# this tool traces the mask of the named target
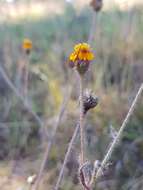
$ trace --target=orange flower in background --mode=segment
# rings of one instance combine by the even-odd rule
[[[30,51],[32,48],[32,41],[30,39],[26,38],[23,40],[23,42],[22,46],[24,50],[25,50],[27,54],[31,52]]]
[[[86,43],[80,43],[76,45],[75,44],[74,51],[70,54],[69,59],[69,66],[73,68],[73,67],[77,67],[76,68],[80,74],[84,74],[87,70],[89,66],[91,60],[92,61],[94,59],[94,55],[92,51],[91,50],[90,45]]]

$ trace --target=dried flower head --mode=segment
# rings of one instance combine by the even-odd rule
[[[22,47],[25,51],[28,55],[29,54],[31,49],[32,49],[32,41],[30,39],[26,38],[23,40],[23,42]]]
[[[97,105],[99,101],[98,97],[94,95],[93,96],[93,92],[92,94],[89,90],[87,90],[84,95],[83,97],[84,101],[83,99],[84,105],[83,103],[84,107],[84,114],[88,113],[86,112],[89,111],[91,109],[95,108]]]
[[[90,45],[86,43],[80,43],[76,45],[75,44],[74,50],[69,57],[69,65],[71,68],[75,67],[79,73],[80,74],[84,74],[87,70],[89,66],[91,60],[92,61],[94,59],[94,55],[91,50]]]
[[[90,5],[93,9],[93,10],[97,12],[101,10],[103,4],[102,0],[91,0]]]

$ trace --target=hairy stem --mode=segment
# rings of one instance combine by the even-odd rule
[[[143,91],[143,83],[142,83],[136,95],[130,108],[127,114],[127,115],[124,120],[118,133],[116,137],[110,147],[101,164],[101,166],[97,171],[95,178],[96,180],[100,175],[101,177],[102,172],[102,168],[104,168],[108,162],[111,157],[112,154],[115,148],[119,142],[121,138],[122,134],[124,130],[127,125],[128,122],[134,111],[137,104],[138,100],[140,97]]]

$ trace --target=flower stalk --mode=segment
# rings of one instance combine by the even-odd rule
[[[84,139],[85,141],[84,132],[84,121],[86,112],[91,108],[93,108],[92,102],[89,101],[89,96],[88,98],[86,97],[85,99],[84,95],[83,82],[84,76],[88,69],[92,60],[94,59],[94,55],[91,50],[90,45],[87,43],[80,43],[76,45],[75,44],[74,50],[69,57],[69,63],[68,61],[69,67],[73,68],[77,71],[79,78],[79,84],[80,92],[79,96],[80,108],[79,120],[80,130],[80,157],[79,164],[81,169],[84,164],[85,160],[85,154]],[[84,178],[84,173],[79,168],[79,172],[78,172],[81,184],[82,184],[84,189],[89,190],[88,186],[85,181]],[[88,102],[85,102],[86,101]],[[96,107],[96,104],[95,105]]]
[[[81,166],[84,162],[84,106],[83,97],[84,99],[83,94],[83,77],[82,75],[78,76],[80,77],[80,119],[79,117],[80,121],[80,152],[81,150],[80,155],[81,153],[80,157],[81,155],[80,160],[80,164]]]
[[[25,73],[24,78],[24,84],[23,93],[26,103],[28,103],[28,88],[29,84],[28,86],[29,78],[29,58],[27,54],[26,53],[25,59],[25,63],[26,61],[25,66],[25,71],[24,75]]]
[[[25,70],[24,75],[24,85],[23,94],[26,102],[28,103],[28,86],[29,72],[29,65],[30,63],[29,56],[32,49],[32,41],[30,39],[26,38],[23,40],[22,47],[25,54],[25,65],[24,72]]]
[[[80,127],[79,123],[78,123],[74,131],[68,146],[67,151],[65,155],[64,161],[61,168],[57,181],[56,186],[55,184],[54,190],[58,190],[63,177],[65,168],[67,163],[73,147],[74,147],[75,142],[78,135],[80,131]],[[85,93],[87,94],[84,94],[83,103],[84,111],[84,115],[91,109],[95,108],[97,106],[98,102],[98,98],[93,96],[93,95],[89,93],[90,94]],[[82,180],[80,175],[80,180],[83,185]],[[82,166],[80,166],[79,170],[80,172],[80,167],[81,169],[83,165],[82,163]],[[87,183],[86,186],[87,188]]]

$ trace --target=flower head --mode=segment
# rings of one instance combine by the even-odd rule
[[[98,104],[99,101],[98,97],[94,95],[91,91],[87,90],[86,91],[83,96],[83,100],[84,114],[85,114],[91,109],[95,108]]]
[[[91,0],[90,5],[93,9],[93,10],[97,12],[101,10],[103,3],[103,1],[101,0]]]
[[[75,44],[74,51],[70,54],[69,59],[69,66],[72,67],[76,67],[76,68],[80,74],[84,74],[85,73],[89,66],[90,60],[91,62],[94,58],[94,55],[91,50],[90,45],[86,43],[80,43],[76,45]]]
[[[32,41],[30,39],[26,38],[23,40],[22,47],[26,52],[28,54],[29,54],[31,49],[32,49]]]

